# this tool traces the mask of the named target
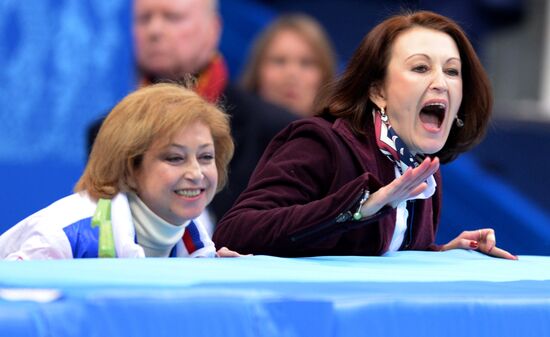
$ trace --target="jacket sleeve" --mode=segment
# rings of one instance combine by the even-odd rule
[[[189,253],[189,257],[195,258],[196,257],[204,257],[211,258],[216,257],[216,248],[207,231],[204,223],[208,220],[208,216],[203,212],[199,218],[193,220],[196,227],[196,235],[200,242],[202,247],[194,251]]]
[[[73,257],[70,245],[63,231],[55,227],[39,226],[41,217],[37,216],[31,217],[24,220],[16,225],[0,236],[0,257],[7,260],[55,259],[69,259]]]
[[[214,241],[219,246],[224,246],[242,253],[265,254],[283,256],[301,255],[300,251],[327,250],[334,246],[342,232],[373,221],[387,211],[387,209],[361,221],[352,221],[352,214],[356,211],[363,193],[367,188],[371,192],[379,189],[381,184],[368,172],[354,178],[341,186],[332,186],[337,170],[346,169],[345,165],[352,165],[350,155],[342,152],[331,136],[327,134],[332,130],[310,128],[302,130],[286,130],[273,140],[259,162],[247,188],[241,195],[234,206],[219,223],[214,234]]]

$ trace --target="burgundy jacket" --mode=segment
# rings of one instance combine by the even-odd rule
[[[366,188],[372,193],[395,179],[393,163],[379,151],[372,131],[366,137],[354,135],[345,119],[330,120],[320,116],[296,121],[291,124],[274,138],[264,153],[251,178],[248,186],[218,224],[213,239],[217,246],[226,246],[241,253],[263,254],[286,257],[293,256],[337,255],[381,255],[387,251],[394,231],[397,211],[387,206],[373,216],[356,221],[351,215],[358,209],[360,198]],[[438,186],[435,193],[430,199],[409,201],[409,216],[408,229],[401,249],[426,250],[438,249],[433,243],[439,219],[441,198],[441,180],[439,171],[434,175]]]

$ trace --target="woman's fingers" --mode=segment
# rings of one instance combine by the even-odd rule
[[[222,247],[216,253],[218,257],[238,257],[242,256],[242,255],[234,251],[230,250],[226,247]]]
[[[474,230],[472,231],[463,231],[458,237],[460,238],[477,241],[477,242],[481,242],[483,240],[484,236],[482,236],[482,230]]]
[[[428,184],[424,182],[423,182],[418,185],[412,190],[411,189],[409,193],[406,197],[406,199],[408,199],[423,192],[428,186]]]
[[[493,229],[484,229],[486,230],[482,230],[482,235],[483,237],[483,232],[485,232],[485,239],[484,241],[486,245],[487,253],[490,253],[492,250],[496,245],[496,238],[495,233]]]
[[[496,247],[496,238],[495,231],[490,228],[481,229],[472,231],[464,231],[456,238],[447,244],[443,246],[443,250],[456,249],[454,248],[471,249],[476,249],[485,254],[492,256],[507,259],[516,260],[519,258],[504,250]]]
[[[403,176],[404,184],[408,184],[410,186],[415,186],[425,181],[439,169],[439,161],[436,157],[433,161],[428,158],[423,161],[423,163],[419,166],[415,168],[407,170]]]
[[[476,249],[479,247],[479,243],[477,241],[473,240],[466,239],[459,236],[443,246],[443,250],[458,249],[464,249],[469,250]]]
[[[518,260],[518,257],[513,255],[506,251],[497,247],[493,247],[490,252],[483,251],[482,249],[478,249],[478,242],[474,240],[462,239],[456,238],[447,244],[443,246],[442,250],[444,251],[454,249],[458,249],[475,250],[477,249],[486,254],[495,257],[513,260]]]
[[[496,257],[513,260],[518,260],[518,257],[504,250],[497,247],[493,247],[491,251],[486,254]]]
[[[399,203],[423,192],[427,187],[426,180],[439,169],[439,158],[432,159],[428,157],[417,167],[412,169],[408,169],[404,174],[376,192],[377,196],[377,202],[382,205],[390,205],[395,208]]]
[[[448,244],[443,245],[442,250],[445,251],[449,250],[462,248],[460,245],[459,240],[461,239],[456,238],[447,243]]]
[[[413,169],[408,170],[399,178],[395,180],[392,184],[395,183],[394,188],[394,193],[402,199],[406,199],[422,192],[427,186],[424,182],[439,169],[439,161],[438,157],[433,160],[426,158],[421,164],[421,165]]]
[[[426,180],[432,175],[439,169],[439,159],[437,158],[430,160],[430,158],[426,158],[422,164],[418,167],[412,170],[415,174],[415,179],[417,182],[421,182]],[[422,168],[422,165],[426,165],[426,166]],[[417,170],[416,172],[413,171]]]

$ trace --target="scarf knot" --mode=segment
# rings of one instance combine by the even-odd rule
[[[393,162],[402,175],[409,167],[414,168],[419,166],[421,160],[420,156],[414,156],[409,150],[406,144],[401,139],[389,123],[389,122],[383,120],[381,111],[375,109],[374,114],[374,119],[376,138],[377,144],[380,150],[389,160]]]
[[[387,120],[387,115],[384,122],[382,116],[382,112],[375,109],[373,113],[374,115],[374,119],[376,139],[377,144],[380,150],[394,165],[399,171],[401,175],[409,168],[413,168],[418,167],[423,159],[423,156],[419,155],[415,156],[410,152],[406,144],[401,139],[392,127]],[[434,194],[437,185],[433,176],[433,175],[426,180],[427,188],[419,194],[406,200],[417,199],[426,199],[430,197]]]

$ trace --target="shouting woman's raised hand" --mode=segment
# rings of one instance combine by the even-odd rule
[[[428,187],[426,180],[439,169],[439,158],[430,159],[428,156],[418,167],[408,170],[401,176],[372,194],[361,209],[362,216],[367,216],[372,215],[386,205],[389,205],[394,208],[400,203],[413,197],[424,191]]]

